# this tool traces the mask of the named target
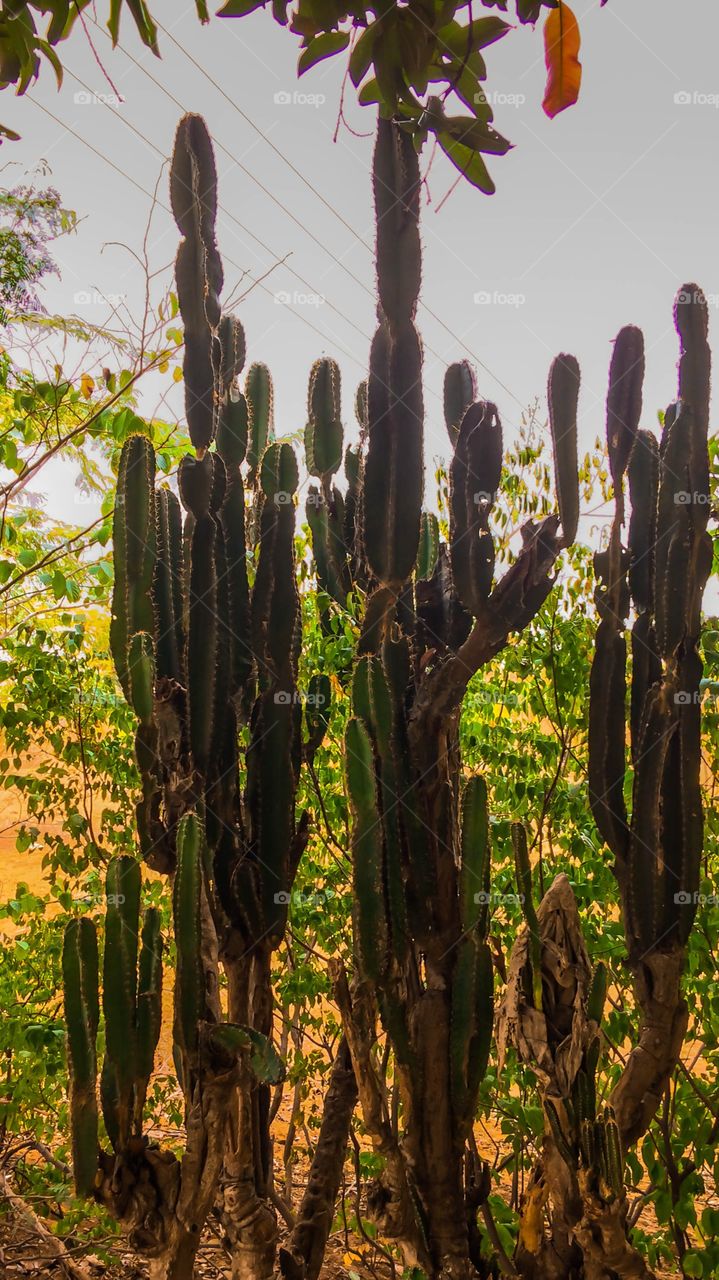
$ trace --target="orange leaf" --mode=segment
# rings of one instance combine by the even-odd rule
[[[85,399],[90,399],[95,387],[94,379],[87,373],[83,373],[81,376],[81,393]]]
[[[577,101],[580,88],[582,69],[578,56],[581,42],[579,28],[574,14],[567,4],[560,0],[559,6],[548,13],[544,28],[545,60],[547,71],[547,80],[543,105],[544,112],[551,118]]]

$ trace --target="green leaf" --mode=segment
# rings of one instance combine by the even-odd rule
[[[441,148],[459,171],[474,186],[486,194],[494,194],[496,188],[492,180],[479,152],[473,150],[452,138],[449,133],[442,131],[437,134],[437,140]]]
[[[260,8],[264,7],[265,0],[228,0],[219,11],[218,9],[216,16],[225,18],[230,17],[242,17]]]
[[[357,88],[365,76],[372,62],[374,43],[380,28],[379,22],[374,22],[360,35],[351,52],[348,65],[350,78]]]
[[[449,134],[454,141],[473,151],[504,156],[510,148],[512,144],[494,129],[473,116],[445,117],[443,131]]]
[[[358,95],[358,100],[361,105],[369,105],[377,103],[381,100],[379,85],[376,78],[372,78],[363,86]]]
[[[346,48],[349,42],[350,34],[346,31],[333,31],[323,33],[315,37],[301,54],[298,61],[298,75],[300,76],[319,62]]]

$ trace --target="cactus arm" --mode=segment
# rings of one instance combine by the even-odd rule
[[[192,1065],[197,1053],[200,1022],[204,1019],[206,1009],[204,976],[201,951],[201,914],[203,833],[201,823],[196,813],[186,813],[180,821],[177,832],[177,867],[173,889],[173,914],[177,959],[175,994],[175,1039],[186,1060]]]
[[[462,932],[466,933],[479,927],[483,937],[488,915],[488,906],[485,900],[489,876],[490,849],[489,844],[489,815],[486,783],[480,775],[474,775],[466,783],[462,799],[462,831],[460,885],[460,915]]]
[[[165,485],[156,492],[157,522],[157,556],[152,594],[156,604],[157,618],[157,663],[158,675],[182,683],[181,655],[183,646],[182,627],[182,534],[180,506],[176,496]]]
[[[231,664],[232,677],[230,690],[234,693],[247,685],[253,670],[250,617],[250,596],[248,584],[245,491],[242,477],[238,469],[229,478],[227,491],[219,515],[225,546],[227,565],[228,623],[230,638]]]
[[[152,637],[145,632],[138,632],[130,638],[128,649],[128,659],[127,666],[131,705],[141,724],[147,728],[153,723],[154,701],[154,691],[156,671],[154,645]]]
[[[267,445],[272,440],[274,428],[274,395],[271,375],[266,365],[255,362],[248,370],[245,382],[245,394],[248,416],[248,438],[246,459],[250,470],[250,483],[254,484]]]
[[[595,822],[601,835],[618,858],[623,858],[626,852],[627,834],[627,816],[623,790],[626,766],[625,749],[626,651],[624,636],[618,633],[614,621],[608,617],[600,622],[595,639],[595,649],[590,678],[589,738],[589,781],[590,803]]]
[[[326,490],[331,477],[338,469],[342,461],[343,449],[343,429],[341,419],[341,384],[339,367],[335,361],[325,356],[314,363],[310,374],[308,397],[308,419],[305,435],[306,460],[308,472],[321,479]]]
[[[379,119],[374,159],[373,176],[377,226],[377,272],[381,319],[371,349],[367,399],[368,443],[364,474],[363,517],[364,551],[371,571],[382,585],[398,588],[409,578],[417,557],[423,483],[423,407],[421,385],[421,349],[414,323],[421,273],[421,258],[418,222],[420,180],[418,162],[410,138],[393,123]]]
[[[291,887],[289,857],[294,829],[294,795],[295,785],[292,756],[294,742],[296,705],[289,690],[276,691],[273,686],[262,695],[262,706],[251,748],[259,753],[258,772],[258,792],[256,804],[256,827],[261,875],[261,899],[265,929],[272,940],[278,941],[283,934],[288,912],[288,898]]]
[[[452,447],[455,448],[462,420],[467,409],[476,399],[476,379],[474,370],[467,360],[451,364],[445,372],[443,391],[443,403],[445,423]]]
[[[548,385],[549,420],[553,443],[555,482],[564,542],[566,546],[571,546],[575,539],[579,515],[579,498],[577,440],[577,413],[580,378],[579,364],[573,355],[561,354],[554,360],[550,369]]]
[[[133,1115],[133,1092],[137,1069],[137,966],[141,873],[139,864],[134,858],[125,855],[112,859],[108,867],[106,885],[105,945],[103,971],[103,1008],[105,1020],[106,1056],[114,1072],[117,1087],[118,1105],[116,1126],[120,1147],[124,1148],[130,1135]]]
[[[388,933],[382,882],[382,856],[381,827],[372,746],[368,732],[361,720],[354,718],[348,722],[345,739],[345,758],[348,790],[353,817],[352,843],[357,941],[360,962],[366,975],[376,983],[379,979],[386,963]]]
[[[124,444],[120,459],[113,525],[113,536],[115,571],[110,629],[110,646],[119,681],[126,697],[130,700],[127,654],[130,637],[140,630],[154,635],[155,619],[151,596],[156,554],[156,522],[154,485],[155,463],[154,452],[148,439],[141,435],[131,435]]]
[[[154,1060],[161,1029],[162,1015],[162,952],[161,917],[158,909],[150,907],[144,912],[138,968],[137,1013],[137,1074],[134,1103],[136,1132],[142,1132],[142,1116],[149,1080],[154,1068]]]
[[[201,455],[214,438],[216,422],[215,384],[215,340],[220,318],[219,296],[223,282],[222,265],[215,238],[215,225],[217,208],[217,178],[213,149],[204,121],[198,115],[185,115],[177,130],[170,174],[170,188],[172,212],[182,237],[175,264],[175,274],[179,306],[184,326],[185,347],[183,363],[186,414],[190,438]]]
[[[72,919],[66,927],[63,943],[62,966],[65,1018],[67,1033],[68,1066],[70,1078],[70,1115],[73,1173],[77,1195],[88,1196],[92,1193],[98,1166],[98,1115],[96,1091],[97,1062],[96,1057],[96,1040],[99,1018],[97,937],[94,923],[86,918]]]
[[[193,762],[199,772],[204,775],[209,765],[215,717],[215,691],[218,655],[218,621],[217,578],[215,560],[217,529],[214,518],[208,513],[196,520],[193,529],[190,556],[188,640],[187,649],[187,677],[189,733]]]
[[[643,334],[637,327],[632,325],[622,328],[616,339],[610,364],[607,404],[607,438],[610,468],[616,494],[621,490],[623,478],[635,440],[642,408],[642,391],[645,363]]]
[[[432,513],[423,512],[421,517],[419,546],[415,568],[415,575],[418,580],[427,580],[431,578],[437,563],[439,551],[439,524],[436,516]]]

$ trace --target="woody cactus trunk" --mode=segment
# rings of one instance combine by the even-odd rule
[[[172,881],[175,946],[174,1059],[185,1100],[185,1150],[180,1160],[143,1135],[143,1106],[159,1030],[162,960],[158,917],[146,914],[137,969],[140,863],[126,857],[109,868],[103,994],[106,1051],[99,1089],[110,1152],[98,1147],[96,1038],[99,1018],[97,940],[91,921],[72,921],[65,942],[65,996],[69,1043],[75,1179],[79,1191],[101,1200],[117,1217],[158,1280],[188,1280],[207,1214],[218,1210],[238,1280],[263,1280],[274,1273],[278,1240],[269,1127],[269,1087],[281,1078],[282,1066],[272,1046],[271,956],[283,938],[295,873],[308,835],[308,815],[295,813],[299,771],[322,741],[329,711],[328,680],[314,677],[304,711],[296,689],[301,633],[294,546],[297,463],[291,446],[272,441],[272,384],[264,365],[250,366],[242,393],[238,381],[245,359],[245,336],[236,317],[221,312],[222,265],[215,241],[216,175],[211,142],[201,118],[187,115],[178,128],[171,171],[172,209],[182,237],[176,261],[177,294],[185,330],[184,374],[187,422],[194,451],[179,466],[180,502],[166,485],[156,487],[154,449],[145,434],[130,435],[121,452],[114,523],[115,580],[110,644],[121,687],[138,718],[136,754],[143,789],[136,816],[140,857]],[[356,1092],[345,1048],[337,1056],[330,1089],[331,1104],[287,1256],[298,1276],[316,1277],[331,1219]],[[248,746],[240,759],[239,731],[246,726]],[[251,537],[254,582],[248,580],[248,543]],[[226,1001],[220,995],[223,970],[227,980]]]
[[[553,587],[557,559],[576,533],[578,510],[576,419],[579,373],[575,359],[561,355],[553,365],[553,431],[559,512],[525,526],[516,559],[497,581],[491,515],[502,472],[502,429],[495,405],[477,400],[472,372],[465,363],[450,367],[445,384],[446,423],[452,445],[449,541],[440,543],[436,517],[422,512],[423,478],[422,352],[414,320],[420,284],[419,170],[411,139],[396,125],[380,119],[374,158],[379,308],[366,391],[358,398],[365,443],[358,505],[367,597],[352,690],[353,714],[346,732],[347,787],[353,816],[354,936],[360,981],[352,992],[342,969],[335,970],[337,996],[356,1074],[364,1120],[384,1166],[368,1205],[382,1232],[399,1245],[407,1262],[434,1278],[465,1280],[485,1272],[477,1217],[488,1192],[488,1177],[469,1140],[492,1034],[493,970],[487,939],[490,856],[486,784],[479,775],[462,780],[457,728],[468,680],[532,620]],[[393,1127],[387,1093],[373,1055],[378,1016],[392,1049],[401,1104],[399,1137]],[[314,501],[332,507],[326,488]]]

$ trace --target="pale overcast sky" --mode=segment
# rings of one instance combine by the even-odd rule
[[[489,198],[462,182],[438,213],[434,211],[457,174],[440,154],[428,178],[433,203],[423,209],[424,274],[419,322],[424,339],[428,456],[447,452],[439,397],[446,363],[468,355],[476,361],[481,395],[496,400],[510,435],[526,405],[544,396],[549,360],[560,350],[575,352],[582,367],[581,442],[587,446],[604,428],[603,410],[611,341],[624,322],[640,324],[648,344],[644,426],[675,395],[677,346],[672,323],[672,296],[683,281],[696,279],[710,297],[712,345],[719,350],[718,161],[719,115],[719,7],[714,0],[607,0],[574,0],[582,34],[583,82],[579,104],[550,122],[541,111],[544,71],[541,31],[520,27],[487,51],[489,92],[498,95],[494,125],[516,145],[509,155],[489,161],[498,192]],[[2,94],[2,120],[22,133],[22,142],[3,146],[4,180],[10,186],[44,158],[65,202],[84,218],[78,233],[58,246],[63,278],[48,283],[47,308],[100,321],[106,312],[92,294],[124,295],[131,311],[140,314],[142,277],[125,253],[102,245],[116,240],[140,249],[153,190],[182,108],[202,113],[216,143],[220,203],[219,236],[229,294],[242,270],[261,277],[276,260],[292,255],[241,306],[250,358],[265,360],[274,372],[278,433],[303,426],[308,367],[321,352],[336,356],[342,368],[346,419],[353,423],[353,389],[364,374],[374,322],[370,167],[372,140],[341,129],[334,143],[343,58],[322,64],[296,82],[297,40],[263,13],[200,27],[191,4],[152,0],[160,24],[161,61],[142,47],[126,14],[121,48],[113,53],[104,31],[87,22],[97,52],[123,101],[118,105],[80,26],[62,50],[67,76],[59,94],[48,66],[25,99]],[[155,268],[172,261],[178,236],[168,212],[158,210],[150,245]],[[51,509],[76,520],[67,479],[60,470],[42,477]],[[372,108],[359,109],[348,83],[345,112],[354,130],[372,132]],[[159,195],[167,203],[166,174]]]

